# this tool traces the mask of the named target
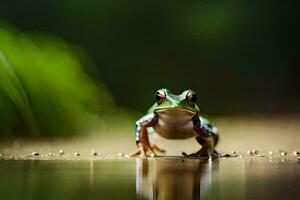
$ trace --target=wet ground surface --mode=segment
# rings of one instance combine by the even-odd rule
[[[32,140],[18,139],[5,139],[0,142],[0,199],[161,199],[165,200],[182,199],[265,199],[300,199],[300,133],[300,116],[276,117],[254,117],[247,118],[228,118],[214,121],[220,132],[221,139],[217,149],[224,157],[214,160],[189,159],[179,156],[183,150],[188,153],[196,152],[200,147],[195,140],[173,141],[168,141],[154,135],[150,137],[151,142],[167,150],[167,155],[154,158],[143,159],[137,158],[127,158],[123,155],[135,149],[133,129],[128,125],[97,135],[88,135],[80,138]]]
[[[258,157],[238,158],[222,158],[211,161],[195,159],[183,159],[179,157],[164,157],[144,159],[134,158],[97,159],[83,160],[0,160],[0,189],[1,199],[165,199],[261,199],[298,199],[300,194],[300,162],[294,155],[287,158]]]

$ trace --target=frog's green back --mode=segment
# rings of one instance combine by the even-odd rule
[[[200,120],[206,124],[211,124],[210,121],[202,116],[200,116]]]

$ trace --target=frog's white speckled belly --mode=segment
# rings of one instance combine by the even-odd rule
[[[195,116],[195,112],[189,111],[189,110],[170,108],[172,109],[166,109],[155,111],[158,115],[158,121],[157,125],[153,127],[154,131],[163,137],[164,137],[168,139],[185,139],[196,136],[198,134],[194,131],[193,126],[193,122],[192,118]]]

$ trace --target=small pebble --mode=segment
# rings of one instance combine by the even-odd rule
[[[96,151],[94,150],[92,150],[90,154],[90,156],[97,156],[98,155]]]
[[[209,157],[208,162],[212,162],[212,158],[210,158]]]
[[[61,155],[65,154],[64,153],[64,152],[61,148],[59,151],[60,156]]]
[[[39,153],[37,152],[32,152],[32,156],[39,156]]]
[[[232,154],[236,154],[236,151],[232,150],[231,153]]]
[[[156,155],[153,153],[151,153],[151,157],[155,157]]]
[[[280,152],[282,153],[279,155],[284,156],[288,153],[284,152]]]
[[[118,156],[124,156],[124,154],[120,152],[119,154],[118,152]]]
[[[296,151],[295,152],[294,150],[293,155],[297,155],[295,156],[300,155],[300,152]],[[0,155],[1,155],[1,154],[0,153]]]
[[[273,153],[272,151],[269,151],[269,154],[270,156],[274,154]]]
[[[254,153],[252,151],[248,150],[247,153],[248,155],[252,155]]]
[[[47,156],[51,156],[55,155],[51,152],[47,154],[49,155]]]
[[[256,150],[252,150],[252,152],[251,150],[252,154],[257,154],[259,152]]]
[[[80,156],[80,153],[76,152],[73,154],[76,156]]]

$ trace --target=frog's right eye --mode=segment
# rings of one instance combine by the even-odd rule
[[[160,104],[164,102],[166,98],[166,95],[164,91],[162,90],[158,90],[155,94],[155,98],[157,103]]]
[[[197,96],[196,92],[195,92],[191,90],[192,91],[189,91],[186,98],[188,103],[191,105],[194,105],[197,101]]]

